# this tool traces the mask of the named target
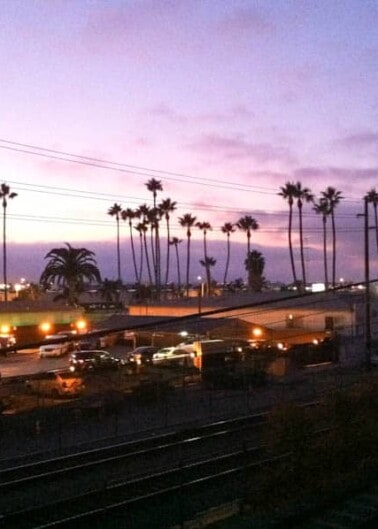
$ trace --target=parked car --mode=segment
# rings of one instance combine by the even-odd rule
[[[154,360],[154,364],[167,367],[193,367],[194,361],[195,353],[185,349],[179,347],[175,347],[173,351],[164,357],[156,358]]]
[[[61,340],[60,342],[43,345],[40,346],[39,350],[39,354],[40,358],[53,357],[59,357],[64,355],[68,353],[70,349],[70,342],[68,341],[60,335],[48,335],[44,340],[50,340],[57,339]]]
[[[16,344],[16,339],[14,335],[12,334],[8,334],[6,335],[0,335],[0,354],[7,356],[9,352],[4,351],[4,349],[5,349],[12,346]],[[12,354],[16,351],[11,351]]]
[[[115,369],[124,364],[125,361],[113,356],[109,352],[102,350],[82,350],[80,351],[76,351],[71,354],[69,359],[70,371],[75,372],[96,370],[109,369]]]
[[[62,337],[68,341],[68,351],[72,351],[76,349],[77,348],[78,338],[77,332],[73,330],[68,330],[64,331],[58,331],[57,335]]]
[[[25,381],[25,385],[31,392],[43,395],[55,397],[75,397],[81,395],[85,388],[83,379],[74,375],[70,371],[58,373],[56,372],[49,372],[41,373]]]
[[[158,349],[158,351],[153,354],[152,359],[152,364],[156,364],[166,359],[171,356],[176,348],[177,347],[166,347]]]
[[[135,349],[129,353],[128,353],[127,357],[127,361],[135,365],[142,365],[151,364],[153,356],[159,349],[158,347],[150,346],[140,346]]]

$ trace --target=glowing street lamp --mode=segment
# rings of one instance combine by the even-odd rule
[[[80,319],[76,322],[75,326],[79,333],[85,333],[87,329],[87,321],[84,319]]]
[[[51,331],[51,327],[52,327],[51,323],[46,321],[47,322],[42,322],[39,326],[40,331],[45,334],[47,334]]]

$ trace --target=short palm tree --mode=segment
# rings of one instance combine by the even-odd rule
[[[303,204],[313,202],[313,195],[310,189],[302,186],[301,182],[297,182],[295,185],[295,198],[297,202],[298,211],[299,215],[299,227],[300,249],[301,260],[302,274],[302,287],[305,291],[307,281],[306,274],[305,260],[304,251],[303,226]]]
[[[290,258],[291,265],[294,285],[297,285],[298,281],[297,280],[296,270],[294,256],[292,238],[292,227],[293,211],[294,199],[296,195],[296,187],[294,182],[286,182],[286,184],[280,188],[281,191],[277,194],[281,197],[288,202],[289,208],[288,234],[288,238]]]
[[[327,250],[327,219],[330,214],[330,209],[327,200],[322,197],[318,202],[314,202],[314,206],[313,208],[316,213],[322,217],[323,235],[323,252],[324,274],[325,288],[328,289],[329,282],[328,277],[328,273]]]
[[[177,204],[176,202],[171,200],[170,198],[166,198],[159,204],[159,208],[161,212],[162,217],[164,217],[166,222],[167,239],[166,258],[165,282],[167,285],[169,280],[170,256],[170,245],[171,247],[170,240],[171,242],[170,235],[170,214],[176,210]]]
[[[120,301],[120,297],[122,286],[121,282],[117,280],[110,280],[105,278],[101,283],[98,289],[98,292],[103,300],[110,303],[117,303]]]
[[[230,235],[235,232],[235,227],[233,223],[227,222],[221,227],[221,229],[222,233],[226,234],[227,238],[227,253],[225,269],[223,283],[226,284],[229,266],[230,260]]]
[[[335,287],[336,285],[336,237],[335,214],[335,208],[340,202],[343,198],[342,193],[334,188],[329,186],[325,191],[321,192],[322,197],[326,200],[330,211],[332,230],[332,286]]]
[[[211,295],[211,288],[212,284],[211,275],[211,269],[216,263],[216,259],[207,255],[206,256],[203,260],[201,258],[200,263],[205,269],[206,273],[206,281],[207,285],[206,286],[206,290],[208,295]]]
[[[65,247],[55,248],[46,254],[45,258],[48,262],[40,278],[40,282],[43,287],[47,288],[53,284],[55,284],[63,289],[63,292],[56,297],[56,299],[62,298],[67,299],[70,305],[76,305],[78,301],[78,295],[83,289],[86,283],[101,282],[101,275],[96,263],[94,252],[84,248],[74,248],[68,242]]]
[[[190,250],[191,232],[191,228],[195,225],[196,217],[188,213],[178,219],[181,226],[186,228],[187,244],[187,255],[186,278],[186,286],[187,296],[189,296],[189,282],[190,260]]]
[[[114,216],[116,220],[117,234],[117,277],[120,282],[121,280],[121,270],[120,247],[120,226],[119,228],[120,215],[122,211],[122,208],[120,204],[114,203],[115,204],[108,209],[108,213],[110,216]]]
[[[245,260],[245,267],[248,273],[248,284],[251,291],[256,292],[261,292],[265,282],[265,279],[263,275],[265,264],[265,260],[261,252],[254,250],[250,252]]]
[[[2,199],[3,215],[3,272],[4,294],[4,301],[6,302],[8,300],[7,293],[8,295],[7,284],[7,255],[6,232],[6,214],[8,202],[8,199],[12,199],[16,197],[18,193],[11,192],[10,187],[6,183],[2,183],[0,189],[0,198]]]
[[[237,227],[241,230],[245,232],[247,236],[247,259],[251,251],[250,243],[251,239],[251,235],[252,231],[259,229],[259,225],[256,219],[251,216],[247,215],[241,217],[236,224]]]
[[[373,188],[365,195],[365,199],[366,199],[368,203],[372,204],[374,212],[376,240],[377,250],[378,252],[378,214],[377,210],[378,202],[378,193],[375,188]]]

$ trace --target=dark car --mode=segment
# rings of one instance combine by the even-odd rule
[[[127,357],[127,361],[135,365],[142,365],[151,364],[153,356],[159,349],[158,347],[150,346],[140,346],[135,349],[129,353],[128,353]]]
[[[84,371],[108,369],[115,369],[123,365],[123,361],[113,356],[109,352],[102,350],[79,350],[81,351],[76,351],[71,354],[69,359],[70,371]]]

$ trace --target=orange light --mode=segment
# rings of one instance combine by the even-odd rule
[[[83,319],[81,319],[77,321],[75,325],[76,325],[76,327],[79,331],[83,331],[86,330],[87,326],[87,322]]]
[[[51,330],[51,323],[49,322],[42,322],[39,327],[42,332],[46,334]]]
[[[2,324],[0,328],[0,332],[2,335],[6,335],[10,333],[11,329],[10,325],[6,324]]]
[[[255,338],[261,337],[263,333],[263,332],[261,328],[254,328],[252,332],[252,333]]]

